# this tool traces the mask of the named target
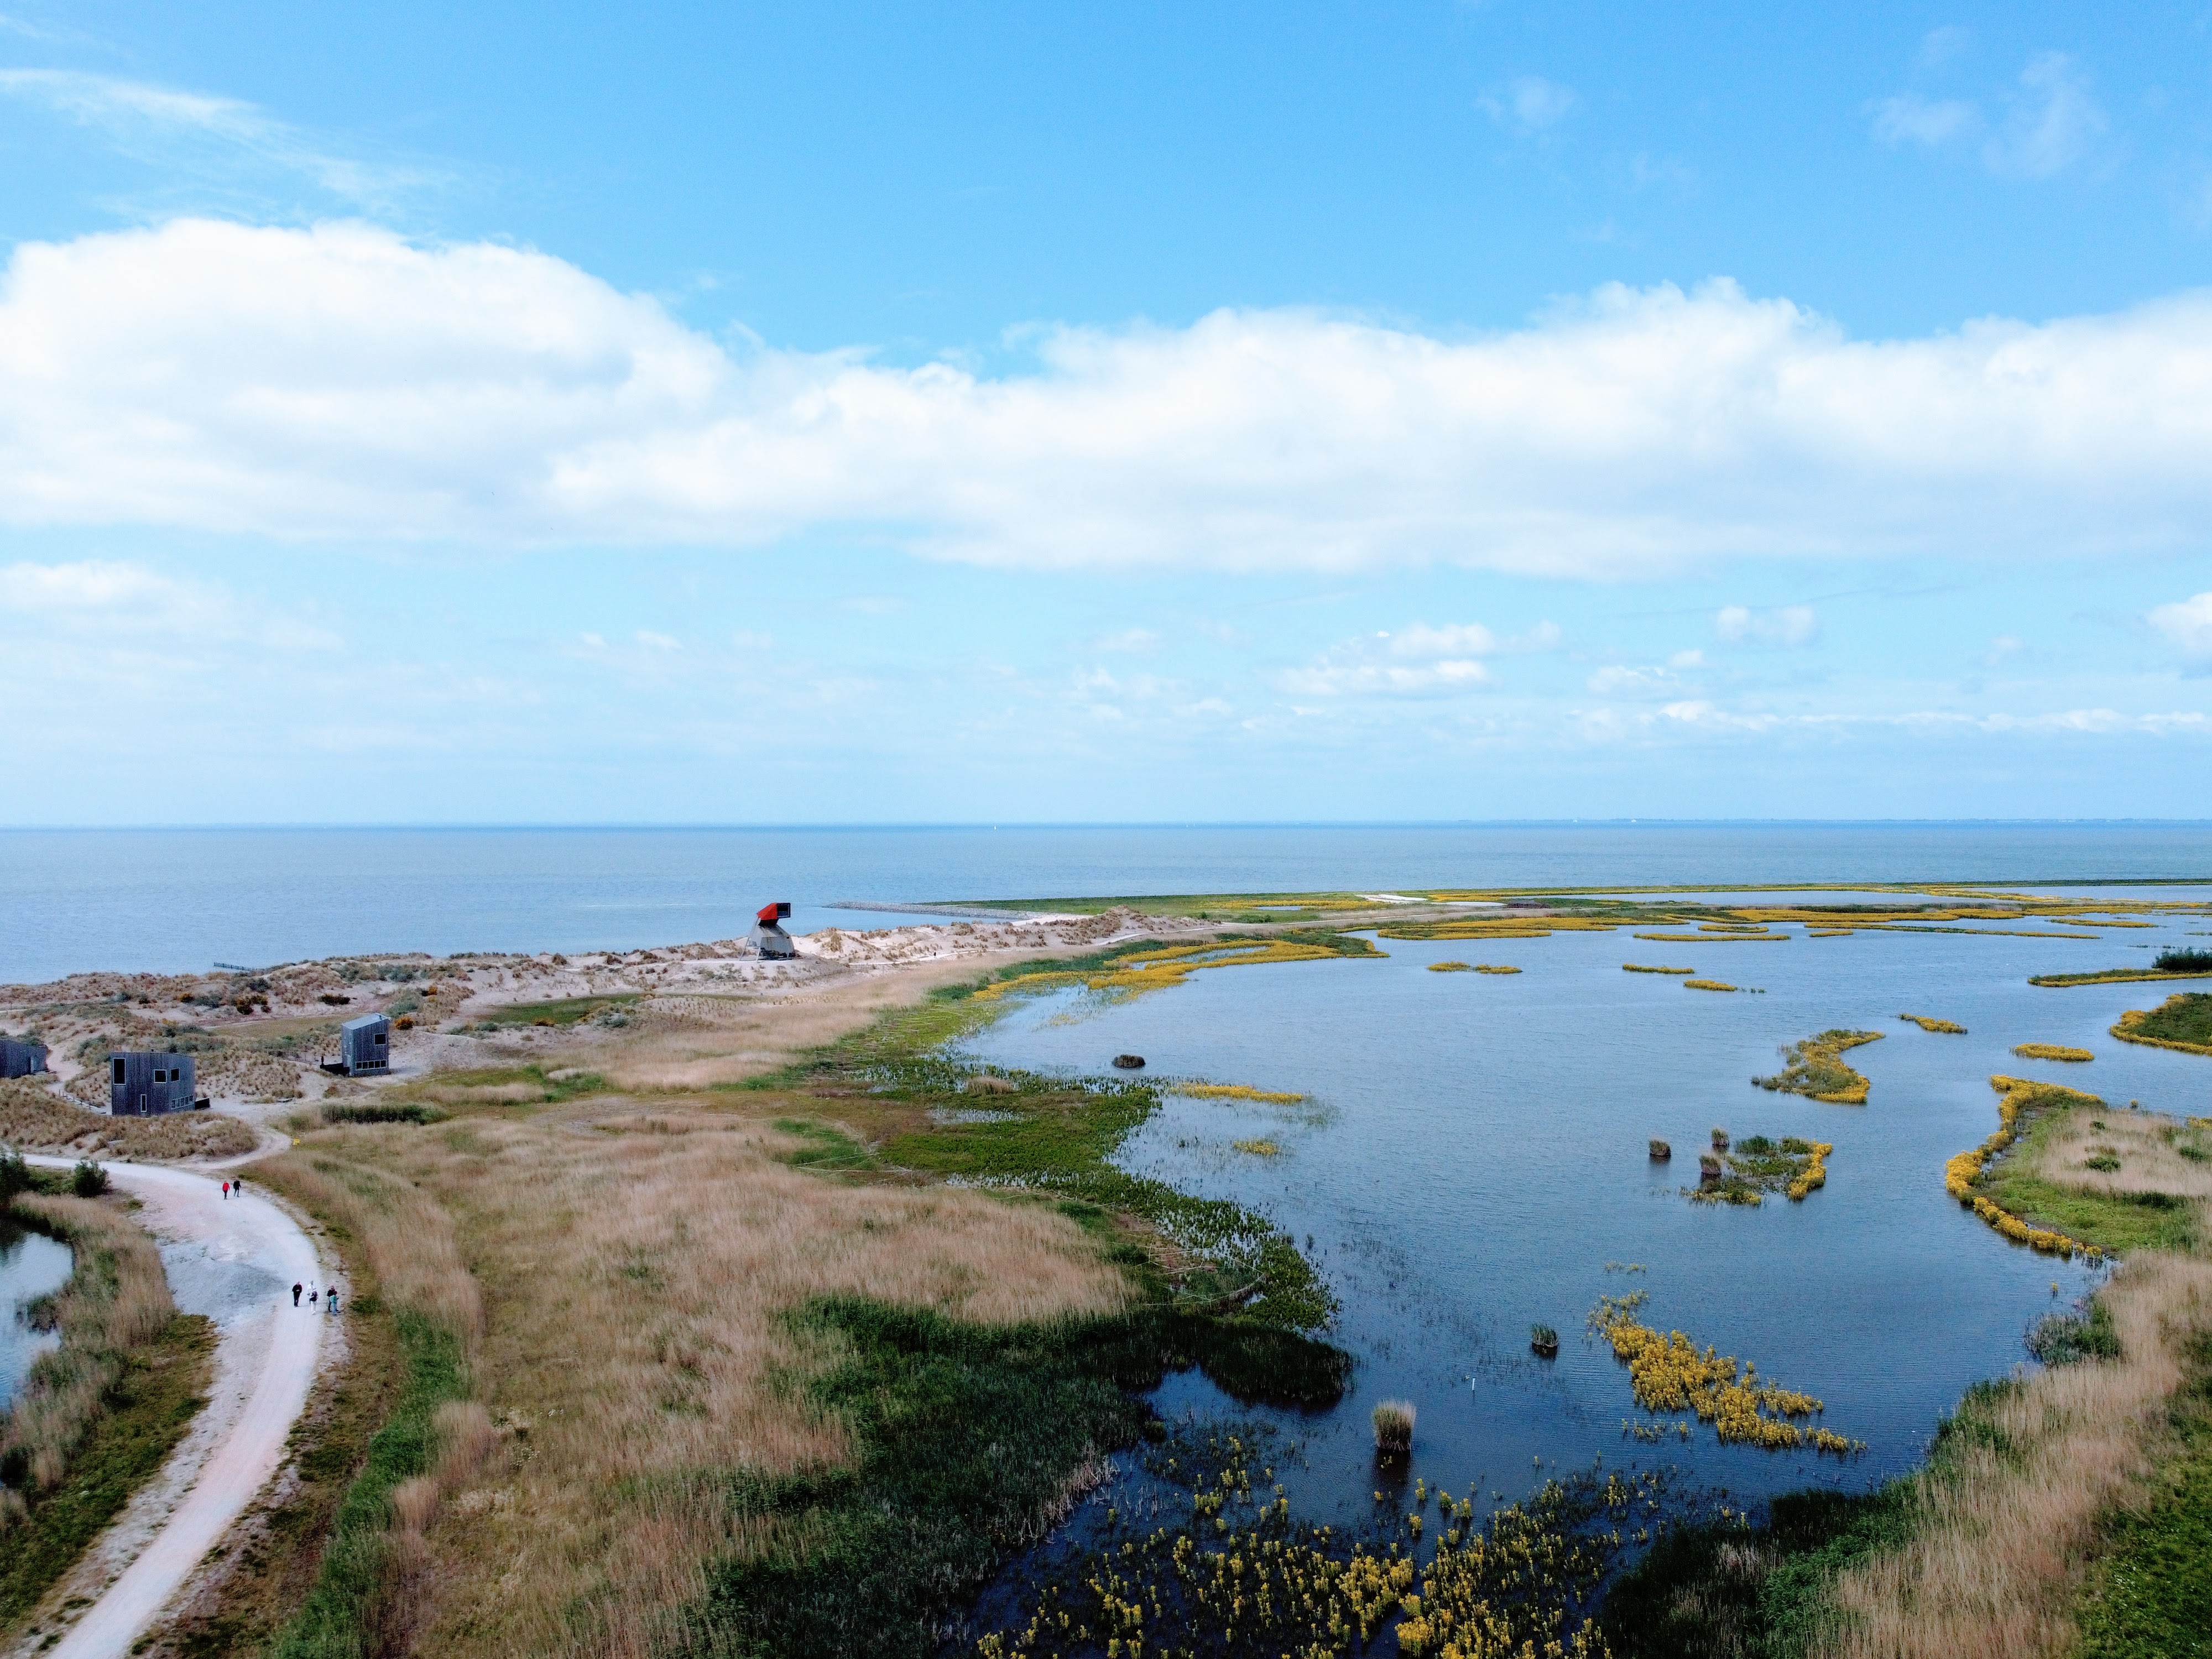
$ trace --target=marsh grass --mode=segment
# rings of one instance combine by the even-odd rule
[[[1949,1020],[1902,1012],[1899,1017],[1900,1020],[1914,1024],[1924,1031],[1933,1034],[1967,1035],[1967,1028]]]
[[[12,1200],[14,1215],[68,1242],[76,1254],[72,1276],[52,1304],[50,1318],[61,1342],[34,1361],[0,1428],[0,1481],[33,1503],[61,1485],[79,1448],[100,1419],[134,1354],[152,1346],[167,1329],[176,1313],[157,1249],[150,1238],[113,1205],[83,1198],[24,1192]],[[0,1509],[0,1534],[6,1527],[9,1509]]]
[[[25,1504],[18,1492],[0,1498],[0,1505],[15,1511],[12,1520],[0,1520],[0,1632],[15,1626],[111,1522],[137,1491],[158,1472],[204,1404],[210,1376],[216,1334],[210,1321],[198,1316],[173,1315],[150,1341],[130,1350],[102,1396],[103,1410],[91,1421],[57,1483]]]
[[[2094,1060],[2094,1051],[2079,1048],[2042,1042],[2025,1042],[2013,1046],[2012,1053],[2018,1057],[2075,1063],[2086,1063]]]
[[[1413,1404],[1402,1401],[1383,1401],[1372,1408],[1371,1420],[1376,1446],[1378,1451],[1389,1455],[1404,1455],[1411,1451],[1417,1414]]]

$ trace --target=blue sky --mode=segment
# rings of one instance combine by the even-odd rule
[[[1300,817],[2212,816],[2212,14],[2154,7],[1867,8],[1838,15],[1562,5],[893,7],[204,9],[0,4],[0,704],[18,768],[0,822],[928,821]]]

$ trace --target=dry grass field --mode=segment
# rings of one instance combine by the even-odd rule
[[[834,1468],[849,1454],[840,1425],[810,1411],[789,1381],[820,1358],[799,1349],[781,1316],[812,1297],[841,1291],[990,1323],[1117,1308],[1125,1285],[1082,1230],[1050,1210],[966,1191],[842,1184],[776,1161],[799,1143],[750,1117],[683,1106],[612,1108],[597,1101],[508,1122],[474,1116],[430,1127],[348,1128],[311,1135],[288,1160],[340,1187],[356,1169],[390,1172],[445,1212],[484,1310],[473,1377],[499,1443],[421,1533],[436,1565],[421,1652],[647,1654],[666,1615],[702,1595],[707,1563],[759,1544],[732,1522],[719,1474],[736,1468],[775,1474]],[[361,1234],[371,1254],[398,1259],[383,1281],[398,1302],[419,1229],[411,1214],[396,1211]]]

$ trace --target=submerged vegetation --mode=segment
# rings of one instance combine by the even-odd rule
[[[1924,1031],[1933,1034],[1967,1035],[1967,1028],[1949,1020],[1902,1012],[1899,1017],[1900,1020],[1914,1024]]]
[[[1751,1079],[1766,1090],[1796,1093],[1823,1103],[1858,1105],[1867,1103],[1869,1080],[1842,1060],[1841,1055],[1852,1048],[1881,1040],[1884,1033],[1832,1028],[1782,1050],[1786,1064],[1782,1073]]]
[[[1173,1092],[1194,1097],[1233,1099],[1273,1104],[1296,1104],[1304,1103],[1307,1097],[1303,1093],[1263,1091],[1249,1085],[1233,1085],[1186,1084],[1173,1085]],[[1011,1085],[1002,1092],[1016,1092]]]
[[[1807,1426],[1796,1421],[1823,1411],[1820,1400],[1759,1379],[1756,1370],[1707,1346],[1702,1352],[1680,1330],[1663,1334],[1636,1318],[1649,1293],[1638,1290],[1619,1297],[1601,1297],[1589,1317],[1589,1327],[1608,1341],[1617,1358],[1628,1365],[1637,1405],[1652,1413],[1692,1413],[1698,1419],[1712,1424],[1719,1440],[1779,1449],[1808,1446],[1840,1456],[1865,1449],[1863,1444],[1819,1426]]]
[[[1409,1508],[1359,1532],[1294,1522],[1272,1467],[1258,1468],[1246,1437],[1216,1432],[1201,1443],[1177,1437],[1147,1454],[1145,1472],[1170,1492],[1142,1514],[1111,1510],[1102,1541],[1054,1564],[1021,1628],[984,1635],[975,1647],[979,1659],[1059,1659],[1292,1654],[1308,1659],[1360,1653],[1387,1635],[1407,1659],[1598,1659],[1607,1651],[1588,1613],[1628,1544],[1644,1540],[1658,1506],[1656,1479],[1589,1475],[1544,1483],[1529,1498],[1476,1520],[1474,1484],[1463,1498],[1417,1480]]]
[[[2176,993],[2157,1009],[2148,1011],[2128,1010],[2111,1030],[2111,1035],[2123,1041],[2200,1054],[2212,1054],[2212,994]]]

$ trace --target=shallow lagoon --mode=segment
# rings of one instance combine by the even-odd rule
[[[72,1272],[73,1256],[68,1246],[0,1220],[0,1410],[6,1409],[38,1354],[56,1345],[56,1336],[32,1330],[21,1315],[26,1305],[63,1287]]]
[[[1311,1104],[1289,1108],[1176,1097],[1123,1150],[1127,1167],[1262,1210],[1310,1247],[1345,1304],[1336,1338],[1360,1360],[1352,1393],[1334,1411],[1296,1425],[1310,1467],[1291,1486],[1304,1510],[1365,1516],[1377,1480],[1366,1418],[1377,1399],[1402,1396],[1419,1407],[1415,1470],[1517,1498],[1536,1474],[1591,1465],[1665,1467],[1748,1498],[1820,1481],[1866,1486],[1916,1464],[1938,1421],[1972,1383],[2026,1363],[2025,1328],[2092,1286],[2096,1271],[2008,1243],[1944,1194],[1942,1164],[1997,1127],[1991,1073],[2038,1076],[2172,1113],[2212,1113],[2212,1060],[2117,1042],[2106,1031],[2124,1008],[2155,1006],[2172,985],[2033,988],[2027,975],[2148,960],[2137,947],[2185,941],[2203,920],[2178,916],[2155,932],[2114,929],[2100,942],[1953,934],[1873,934],[1767,944],[1658,945],[1621,932],[1500,941],[1379,941],[1389,957],[1200,972],[1183,986],[1104,1008],[1073,992],[1024,1000],[967,1047],[977,1059],[1017,1067],[1096,1073],[1117,1051],[1143,1053],[1158,1074],[1306,1093]],[[1655,1446],[1626,1438],[1622,1419],[1638,1419],[1626,1370],[1583,1325],[1599,1295],[1647,1290],[1646,1321],[1756,1363],[1763,1377],[1824,1399],[1826,1426],[1869,1444],[1851,1460],[1717,1444],[1709,1425]],[[1693,1205],[1680,1195],[1713,1127],[1832,1142],[1826,1187],[1797,1205],[1773,1197],[1756,1210]],[[1867,1107],[1833,1106],[1753,1087],[1785,1043],[1837,1024],[1887,1033],[1849,1057],[1873,1082]],[[1168,1383],[1160,1409],[1250,1416],[1193,1375]],[[1684,965],[1765,994],[1699,994],[1671,977],[1622,972],[1627,961]],[[2092,1065],[2023,1061],[2008,1050],[2026,1040],[2091,1048]],[[1514,964],[1520,975],[1430,974],[1427,963],[1450,959]],[[1933,1036],[1898,1020],[1900,1011],[1958,1020],[1969,1036]],[[1562,1334],[1556,1361],[1528,1352],[1528,1327],[1542,1321]],[[1671,1165],[1646,1160],[1650,1136],[1674,1144]],[[1270,1159],[1232,1149],[1257,1138],[1283,1149]]]

